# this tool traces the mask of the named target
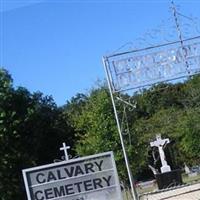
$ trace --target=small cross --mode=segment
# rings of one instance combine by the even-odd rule
[[[65,157],[66,162],[68,159],[69,161],[69,158],[67,150],[70,149],[70,146],[66,146],[65,142],[64,144],[63,142],[63,147],[60,148],[60,151],[64,151]]]

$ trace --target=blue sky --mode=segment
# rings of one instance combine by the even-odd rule
[[[103,80],[105,76],[101,59],[103,55],[106,55],[113,52],[125,44],[131,42],[134,44],[138,43],[138,38],[143,37],[147,31],[155,29],[163,20],[167,22],[172,16],[170,9],[170,1],[164,0],[155,1],[151,0],[146,1],[126,0],[66,0],[28,0],[24,1],[20,0],[1,0],[0,9],[1,14],[0,47],[0,65],[9,70],[13,77],[15,86],[24,86],[32,92],[38,90],[42,92],[46,95],[52,95],[55,101],[59,105],[63,105],[65,102],[78,93],[88,93],[91,87],[95,86],[98,79]],[[185,1],[177,0],[175,2],[182,13],[188,16],[192,15],[196,17],[200,18],[200,1]],[[126,48],[130,48],[127,44]]]

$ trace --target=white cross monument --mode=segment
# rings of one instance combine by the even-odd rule
[[[64,151],[65,157],[66,162],[68,159],[69,161],[69,158],[67,150],[70,149],[70,146],[66,146],[65,142],[64,144],[63,142],[63,147],[60,148],[61,151]]]
[[[162,166],[161,168],[161,172],[163,173],[172,171],[171,170],[171,167],[168,165],[166,160],[165,155],[163,148],[164,145],[170,143],[169,139],[167,138],[168,139],[163,139],[162,140],[161,135],[157,135],[156,138],[157,139],[153,142],[150,142],[150,146],[152,147],[156,146],[154,147],[158,147],[160,157]]]

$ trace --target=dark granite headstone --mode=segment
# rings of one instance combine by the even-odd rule
[[[157,182],[159,190],[160,189],[164,189],[172,187],[179,185],[180,185],[184,182],[182,182],[181,170],[179,169],[175,170],[173,170],[169,172],[161,173],[155,175]]]

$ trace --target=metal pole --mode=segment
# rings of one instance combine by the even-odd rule
[[[107,80],[110,93],[113,106],[115,117],[117,125],[118,131],[120,138],[121,143],[124,156],[125,161],[128,174],[130,184],[131,188],[131,192],[134,200],[138,200],[138,197],[136,189],[134,185],[134,181],[130,168],[127,155],[126,152],[125,147],[121,130],[119,120],[115,103],[112,91],[111,85],[111,81],[109,73],[107,68],[107,64],[109,64],[107,58],[103,57],[103,62],[104,68],[106,75]]]

